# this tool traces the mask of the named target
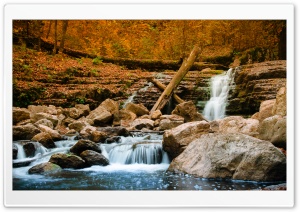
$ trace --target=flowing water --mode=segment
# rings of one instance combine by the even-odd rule
[[[225,117],[226,107],[228,96],[229,91],[234,82],[234,76],[237,69],[238,68],[234,69],[229,69],[226,73],[212,77],[211,82],[211,96],[209,101],[207,102],[203,111],[203,114],[206,119],[211,121],[213,120],[220,119]]]
[[[124,108],[125,108],[127,104],[133,102],[135,97],[137,96],[139,92],[146,92],[149,88],[153,86],[153,83],[149,82],[146,86],[142,88],[137,91],[133,92],[131,96],[129,96],[127,100],[124,102],[123,107]]]
[[[63,171],[47,175],[29,175],[28,170],[35,165],[46,162],[50,159],[51,155],[58,152],[67,153],[69,150],[77,141],[72,138],[56,142],[56,148],[51,149],[47,149],[37,143],[35,156],[30,158],[26,158],[24,151],[22,142],[14,142],[20,152],[17,159],[12,161],[16,164],[24,161],[29,160],[29,164],[22,167],[13,168],[13,189],[16,190],[245,190],[258,189],[275,183],[273,182],[257,182],[199,178],[186,174],[174,174],[166,171],[170,162],[167,154],[162,150],[162,135],[150,133],[147,135],[136,135],[133,137],[121,137],[120,143],[104,144],[99,144],[103,155],[109,159],[111,165],[105,166],[94,166],[77,170],[73,169],[64,169]]]

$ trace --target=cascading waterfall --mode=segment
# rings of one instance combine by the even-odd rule
[[[211,96],[210,100],[206,103],[203,113],[204,117],[209,120],[214,120],[222,118],[225,116],[225,113],[228,95],[230,88],[232,85],[234,81],[234,76],[237,69],[238,68],[234,69],[230,68],[226,73],[212,77],[211,82]]]
[[[142,88],[137,91],[136,90],[133,94],[132,92],[132,95],[128,97],[128,99],[124,102],[123,107],[124,109],[125,107],[128,103],[133,102],[133,101],[135,97],[136,95],[137,97],[138,92],[146,92],[149,88],[153,86],[153,83],[149,82],[146,86]]]

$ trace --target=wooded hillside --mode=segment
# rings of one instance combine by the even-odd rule
[[[65,48],[83,51],[90,54],[113,58],[118,57],[122,58],[172,60],[178,60],[181,58],[185,58],[194,45],[200,46],[203,50],[201,56],[198,60],[208,62],[226,64],[234,58],[238,56],[243,64],[250,62],[280,59],[286,59],[286,21],[282,20],[17,20],[13,22],[13,30],[25,39],[29,37],[35,37],[51,43],[55,46],[54,53],[58,52]]]

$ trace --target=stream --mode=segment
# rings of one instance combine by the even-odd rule
[[[14,144],[18,149],[18,154],[17,159],[13,160],[14,163],[20,163],[26,161],[31,161],[28,165],[13,168],[13,190],[253,190],[262,188],[274,184],[273,182],[263,182],[247,181],[224,179],[213,179],[199,178],[186,174],[174,174],[167,171],[170,162],[167,153],[162,150],[162,135],[152,133],[144,134],[136,134],[132,137],[122,137],[118,143],[106,144],[99,144],[102,150],[102,154],[111,161],[109,166],[96,166],[80,169],[63,169],[63,171],[47,175],[28,174],[28,170],[35,165],[46,162],[50,159],[51,155],[58,152],[67,153],[72,146],[78,141],[72,137],[61,141],[55,142],[57,148],[48,149],[36,143],[36,150],[34,157],[26,157],[23,147],[25,142],[15,141]],[[280,182],[274,183],[279,184]]]

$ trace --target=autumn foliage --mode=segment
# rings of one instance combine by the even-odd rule
[[[263,54],[264,60],[285,59],[285,39],[286,21],[282,20],[69,20],[66,25],[66,20],[45,20],[41,21],[33,20],[25,20],[19,21],[17,20],[13,22],[14,32],[21,34],[26,37],[37,37],[54,44],[57,37],[57,48],[64,46],[71,49],[78,50],[101,56],[141,59],[178,59],[182,57],[186,57],[195,44],[203,48],[202,59],[203,60],[218,56],[238,56],[242,57],[242,52],[247,51],[260,51],[259,54]]]

